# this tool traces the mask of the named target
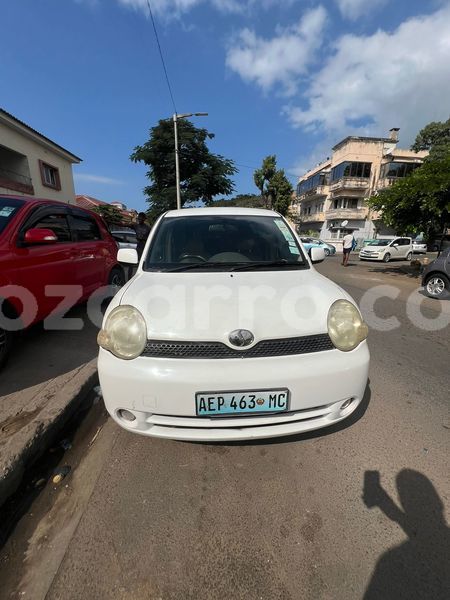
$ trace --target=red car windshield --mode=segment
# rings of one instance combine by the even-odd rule
[[[10,199],[4,197],[0,197],[0,234],[2,233],[15,214],[23,205],[24,201],[17,199],[12,198]]]

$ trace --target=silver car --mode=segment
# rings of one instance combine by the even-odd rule
[[[437,259],[431,262],[424,270],[422,278],[422,284],[425,288],[427,293],[430,297],[442,299],[450,293],[450,248],[448,248],[442,252]]]

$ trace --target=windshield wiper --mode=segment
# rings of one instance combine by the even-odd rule
[[[201,262],[199,263],[191,263],[182,265],[182,266],[167,270],[166,272],[174,273],[175,272],[180,272],[197,269],[198,268],[202,269],[208,267],[213,268],[222,267],[227,268],[234,267],[237,263],[215,262]]]
[[[304,263],[296,263],[290,262],[284,258],[279,260],[262,262],[252,262],[240,265],[232,268],[231,271],[250,270],[256,270],[262,268],[281,266],[292,266],[301,268],[305,266]]]

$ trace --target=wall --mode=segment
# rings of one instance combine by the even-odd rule
[[[27,156],[30,174],[34,191],[34,196],[71,203],[75,205],[75,194],[71,162],[60,155],[41,145],[37,142],[25,136],[18,131],[12,129],[0,122],[0,144],[15,151]],[[42,184],[40,169],[39,164],[39,159],[59,169],[59,173],[61,184],[61,190],[55,190]],[[0,187],[0,193],[19,195],[26,195],[19,192]]]

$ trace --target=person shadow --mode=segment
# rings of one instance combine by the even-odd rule
[[[398,473],[396,482],[402,510],[381,486],[379,471],[365,471],[363,500],[368,508],[378,507],[387,517],[399,525],[408,537],[407,541],[383,554],[377,564],[362,600],[448,600],[450,596],[450,530],[445,520],[443,503],[430,480],[420,472],[406,468]]]

